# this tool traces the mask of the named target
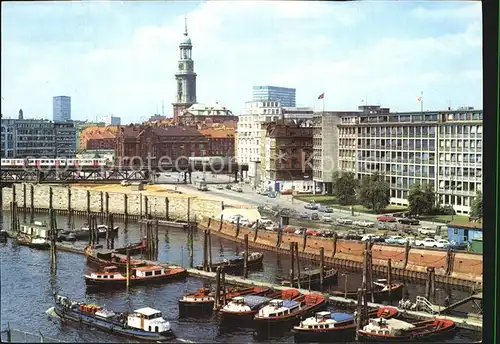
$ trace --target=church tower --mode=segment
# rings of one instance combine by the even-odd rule
[[[188,36],[187,23],[187,17],[185,20],[185,29],[183,41],[179,44],[180,52],[180,59],[178,62],[178,71],[175,75],[177,87],[176,88],[176,99],[174,104],[173,102],[173,116],[174,122],[178,123],[178,119],[183,110],[188,108],[192,105],[196,103],[196,74],[194,71],[194,62],[192,59],[192,45],[191,40]]]

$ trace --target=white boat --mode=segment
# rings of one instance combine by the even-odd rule
[[[300,310],[301,308],[301,303],[293,300],[287,300],[276,299],[269,301],[268,305],[267,305],[260,309],[258,313],[255,317],[256,320],[269,318],[282,317]]]

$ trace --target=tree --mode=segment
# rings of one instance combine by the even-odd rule
[[[390,188],[389,184],[385,181],[384,176],[377,172],[369,176],[362,178],[361,182],[358,189],[358,202],[365,207],[372,210],[377,214],[387,207],[389,203],[390,199]]]
[[[477,190],[476,195],[476,196],[472,203],[471,208],[471,213],[472,217],[479,219],[482,219],[483,213],[483,201],[482,192]]]
[[[409,207],[409,213],[413,215],[430,214],[434,208],[435,204],[435,194],[433,188],[430,184],[426,184],[423,189],[418,183],[412,185],[410,189],[408,197]]]
[[[430,183],[426,183],[423,192],[425,201],[426,203],[425,214],[432,214],[433,210],[435,209],[436,203],[436,197],[435,192],[433,187]]]
[[[339,204],[344,205],[350,205],[355,203],[356,199],[356,189],[358,185],[358,181],[353,173],[347,172],[340,174],[339,172],[335,172],[333,176],[333,194]]]

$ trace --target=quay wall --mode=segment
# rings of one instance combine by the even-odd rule
[[[186,195],[170,194],[163,196],[151,195],[146,192],[140,193],[111,192],[59,185],[19,183],[13,184],[12,188],[2,188],[2,205],[4,209],[10,208],[10,202],[15,201],[19,207],[39,209],[47,209],[52,208],[56,210],[105,213],[124,214],[135,216],[145,215],[147,202],[147,213],[155,217],[169,218],[173,220],[190,221],[197,221],[202,217],[216,217],[222,212],[223,205],[221,201],[202,199],[195,196],[186,197]]]
[[[428,276],[428,268],[434,268],[436,281],[442,283],[476,288],[482,286],[483,258],[481,254],[465,252],[458,252],[434,249],[427,249],[377,243],[373,243],[371,247],[373,268],[376,273],[387,273],[389,258],[391,262],[392,273],[397,276],[413,279],[426,280]],[[208,229],[215,235],[238,242],[243,243],[245,234],[249,235],[249,246],[256,248],[274,251],[280,254],[289,254],[291,242],[297,242],[300,256],[306,259],[319,260],[320,248],[324,249],[325,264],[346,268],[361,269],[363,264],[365,247],[365,243],[358,241],[308,236],[295,235],[283,233],[280,238],[277,232],[262,230],[257,231],[242,227],[238,229],[236,225],[219,219],[204,217],[198,224],[199,228]]]

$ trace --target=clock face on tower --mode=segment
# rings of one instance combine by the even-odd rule
[[[179,64],[179,70],[183,70],[184,68],[183,64],[181,61]]]

